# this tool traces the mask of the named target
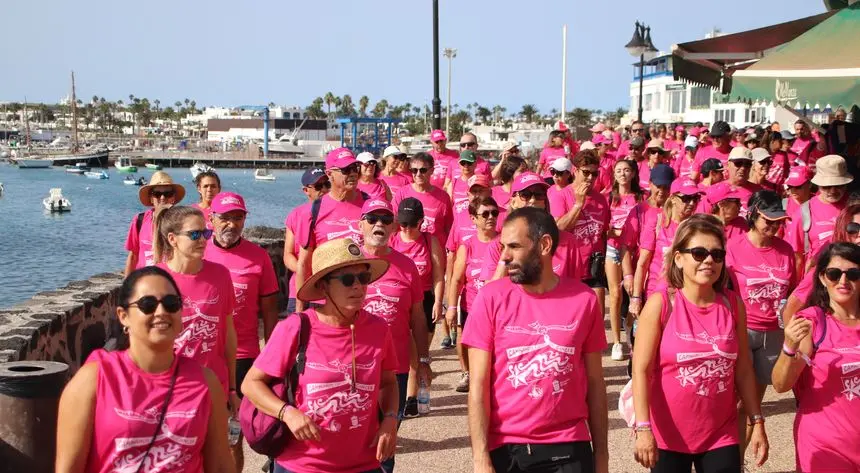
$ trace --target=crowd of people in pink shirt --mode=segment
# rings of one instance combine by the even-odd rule
[[[860,204],[850,202],[848,164],[801,120],[792,133],[772,125],[735,130],[726,123],[646,126],[636,120],[625,135],[598,122],[589,140],[578,142],[564,122],[558,122],[538,156],[528,159],[514,142],[505,144],[496,164],[489,162],[472,132],[461,135],[458,150],[450,149],[442,129],[431,132],[432,150],[409,155],[393,144],[378,155],[339,148],[327,153],[324,167],[305,170],[300,183],[308,202],[291,210],[285,220],[283,262],[289,277],[282,292],[268,251],[242,237],[248,210],[241,195],[223,190],[216,173],[202,173],[195,181],[201,201],[181,206],[186,190],[160,170],[138,194],[146,210],[132,217],[125,245],[128,256],[116,312],[127,342],[125,350],[93,352],[65,389],[59,406],[57,472],[240,472],[243,468],[243,434],[259,452],[265,443],[273,472],[393,472],[400,421],[424,415],[421,396],[432,382],[430,347],[438,328],[442,349],[456,349],[462,370],[455,391],[466,393],[474,472],[608,472],[608,406],[602,355],[628,362],[629,383],[622,391],[619,411],[635,435],[633,457],[653,472],[742,472],[748,460],[760,467],[770,455],[762,402],[769,385],[778,393],[793,389],[797,402],[794,436],[797,471],[860,471],[860,452],[846,447],[860,432],[860,354]],[[269,419],[286,434],[260,431],[260,419]]]

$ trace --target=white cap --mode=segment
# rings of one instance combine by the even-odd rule
[[[581,144],[580,149],[581,150],[594,150],[595,146],[593,142],[589,141],[586,141]]]
[[[391,146],[386,147],[383,153],[382,157],[385,158],[396,155],[402,155],[406,154],[399,147],[394,145],[389,145]]]
[[[686,136],[684,144],[684,148],[697,148],[699,144],[699,141],[697,137],[693,136]]]
[[[369,152],[362,152],[356,156],[356,160],[361,163],[368,163],[371,161],[377,161],[376,157],[371,153]]]
[[[757,162],[763,161],[771,157],[771,154],[764,148],[759,147],[752,150],[751,155],[753,160]]]
[[[572,164],[570,160],[565,157],[555,159],[550,166],[550,170],[551,169],[558,171],[570,171],[572,168]]]

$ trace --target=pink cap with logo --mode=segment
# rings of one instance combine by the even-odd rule
[[[446,135],[444,131],[440,129],[436,129],[431,132],[430,139],[431,142],[436,142],[444,140],[447,141],[447,139]]]
[[[808,166],[796,166],[791,168],[789,175],[785,182],[786,186],[796,187],[802,185],[811,180],[814,175],[814,172],[812,168]]]
[[[490,187],[490,181],[488,176],[481,174],[475,174],[468,179],[467,184],[469,189],[476,185],[488,188]]]
[[[710,202],[715,204],[728,199],[734,199],[741,200],[740,194],[734,190],[728,185],[721,185],[717,186],[713,186],[710,188],[711,190],[708,194],[708,199]]]
[[[247,211],[244,200],[239,194],[228,192],[221,192],[214,197],[210,209],[212,213],[221,214],[236,210],[240,210],[247,213]]]
[[[670,193],[673,194],[679,193],[685,195],[695,195],[701,193],[698,188],[695,182],[690,179],[684,178],[686,179],[677,179],[673,182],[671,186]]]
[[[596,123],[590,130],[591,132],[596,133],[602,133],[607,130],[606,129],[606,125],[603,123]]]
[[[700,129],[696,127],[692,127],[688,132],[689,137],[690,136],[699,137],[701,133],[700,134]]]
[[[390,203],[386,200],[377,198],[373,199],[369,199],[365,201],[362,207],[362,216],[378,211],[383,211],[388,213],[394,216],[394,213]]]
[[[677,132],[678,131],[686,131],[686,128],[682,125],[678,125],[673,129]]]
[[[521,191],[535,185],[541,186],[546,189],[549,186],[541,177],[534,173],[530,172],[524,172],[515,178],[514,182],[511,189],[512,193]]]
[[[356,162],[356,158],[353,152],[347,148],[342,147],[330,151],[326,156],[325,163],[326,171],[335,168],[342,169]]]

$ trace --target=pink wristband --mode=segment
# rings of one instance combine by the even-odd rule
[[[796,355],[796,351],[791,349],[784,343],[782,348],[784,353],[789,356],[794,356]]]
[[[636,422],[635,426],[638,427],[651,427],[651,423],[649,422]]]

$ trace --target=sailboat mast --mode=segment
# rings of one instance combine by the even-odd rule
[[[78,152],[79,149],[78,132],[77,111],[76,102],[75,85],[74,70],[71,73],[71,108],[72,116],[73,138],[73,147],[72,152],[74,153]]]
[[[29,120],[27,106],[27,100],[25,96],[24,107],[25,132],[26,136],[26,145],[29,149],[31,142],[31,138],[29,124]]]

